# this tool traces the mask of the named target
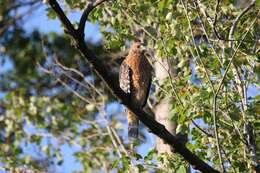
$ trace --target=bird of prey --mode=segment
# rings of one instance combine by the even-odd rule
[[[119,79],[120,87],[129,97],[131,103],[142,109],[146,104],[150,88],[151,83],[152,71],[152,67],[147,59],[144,54],[145,52],[144,46],[139,42],[136,42],[131,45],[129,52],[127,56],[120,66],[119,75]],[[138,138],[138,128],[139,122],[138,118],[134,113],[129,110],[126,110],[127,114],[128,124],[128,136],[134,138]]]

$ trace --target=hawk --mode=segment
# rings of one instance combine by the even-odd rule
[[[120,67],[119,75],[119,79],[120,87],[129,97],[131,103],[135,104],[137,106],[141,109],[144,107],[147,101],[148,96],[150,88],[152,73],[152,67],[149,62],[146,58],[144,54],[144,49],[143,45],[139,42],[136,42],[131,45],[128,55],[122,63]],[[128,135],[129,137],[138,138],[138,129],[139,121],[137,116],[129,110],[126,110],[127,114],[128,126]]]

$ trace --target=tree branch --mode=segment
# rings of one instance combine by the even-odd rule
[[[166,129],[163,125],[159,123],[141,109],[138,108],[135,104],[130,102],[126,95],[121,89],[118,84],[117,77],[113,76],[104,66],[102,62],[98,61],[98,59],[94,53],[87,47],[84,41],[79,35],[80,35],[79,31],[75,29],[68,19],[59,5],[56,0],[48,0],[49,4],[56,13],[66,29],[68,30],[67,34],[70,34],[76,43],[75,45],[79,51],[80,51],[84,58],[86,58],[93,67],[98,76],[103,80],[105,84],[113,95],[123,104],[134,113],[138,116],[138,117],[150,130],[153,133],[159,137],[174,148],[174,151],[178,153],[183,156],[185,160],[189,162],[194,168],[199,170],[202,172],[220,173],[210,166],[189,150],[183,145],[181,141],[178,140],[176,136],[174,136],[168,131]]]
[[[251,157],[253,164],[253,168],[257,171],[259,171],[260,167],[260,165],[257,160],[256,146],[254,140],[255,142],[254,136],[252,131],[251,133],[251,123],[246,120],[245,113],[243,113],[244,125],[244,132],[246,135],[246,137],[248,145],[246,146],[250,152]],[[242,82],[238,69],[238,68],[234,63],[233,65],[234,67],[233,72],[235,75],[235,80],[237,84],[238,89],[241,99],[243,112],[244,112],[248,109],[247,102],[247,97],[246,93],[247,89],[246,88],[246,84]],[[239,21],[248,11],[253,8],[257,0],[254,0],[250,3],[249,3],[247,7],[243,9],[233,22],[232,26],[229,32],[229,39],[232,40],[233,38],[236,27]],[[233,49],[233,42],[229,42],[229,46]]]
[[[231,28],[229,32],[228,40],[234,40],[233,37],[234,32],[237,25],[237,24],[243,15],[247,13],[245,12],[248,12],[255,4],[255,0],[253,0],[243,11],[239,14],[233,22]],[[231,48],[232,46],[233,48],[233,41],[232,41],[229,43]]]
[[[208,22],[213,30],[214,33],[218,40],[220,40],[230,42],[239,42],[242,40],[238,39],[233,39],[225,38],[219,34],[218,30],[217,29],[217,16],[218,18],[217,12],[219,9],[220,4],[220,0],[218,0],[216,1],[215,12],[214,19],[211,18],[207,12],[203,7],[203,3],[202,5],[201,0],[198,0],[194,2],[198,5],[197,6],[199,11],[201,12]],[[243,40],[243,42],[247,43],[251,43],[253,41],[251,40]]]
[[[94,2],[90,2],[87,6],[85,10],[83,12],[82,16],[81,16],[78,28],[79,33],[83,34],[81,35],[83,38],[84,40],[84,36],[85,24],[89,15],[96,7],[100,5],[104,2],[108,0],[98,0]]]

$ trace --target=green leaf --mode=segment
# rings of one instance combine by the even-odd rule
[[[142,159],[142,156],[139,154],[135,152],[134,151],[133,156],[138,160]]]
[[[138,171],[142,172],[146,170],[145,169],[143,165],[139,164],[137,165],[136,165],[138,169]]]
[[[46,11],[47,11],[47,15],[49,19],[55,19],[56,18],[56,14],[54,10],[51,9],[53,8],[47,8]]]
[[[182,165],[177,169],[176,173],[186,173],[186,169],[184,165]]]
[[[114,168],[118,167],[119,163],[119,160],[115,160],[112,164],[111,167]]]
[[[260,0],[256,0],[256,5],[259,9],[260,7]]]
[[[156,151],[157,150],[153,149],[151,150],[150,150],[146,156],[145,155],[144,160],[148,161],[153,159],[153,157],[156,152]]]

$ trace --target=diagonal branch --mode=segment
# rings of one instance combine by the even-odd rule
[[[210,166],[196,155],[194,154],[182,144],[182,142],[178,140],[176,136],[172,135],[169,131],[166,130],[165,126],[159,123],[155,120],[149,115],[141,109],[138,108],[135,104],[130,102],[126,95],[121,89],[118,84],[117,77],[113,76],[107,69],[102,62],[98,60],[97,56],[87,47],[84,41],[79,35],[79,31],[75,29],[68,19],[59,5],[56,0],[48,0],[51,7],[56,13],[60,20],[68,31],[67,33],[74,39],[76,43],[75,45],[80,52],[83,56],[92,66],[97,75],[103,80],[105,84],[113,95],[123,104],[134,113],[138,116],[138,117],[150,130],[153,133],[159,137],[174,148],[174,151],[178,153],[183,156],[185,160],[189,162],[194,168],[199,170],[202,172],[220,173]]]

